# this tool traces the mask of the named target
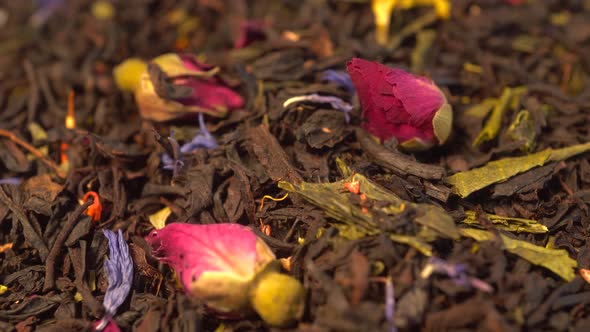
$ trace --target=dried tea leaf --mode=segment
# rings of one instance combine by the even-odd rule
[[[156,229],[160,229],[165,227],[166,223],[166,219],[170,216],[172,210],[168,207],[164,207],[164,208],[148,216],[150,222],[154,227]]]
[[[474,169],[457,173],[446,178],[445,181],[453,186],[454,191],[461,197],[467,197],[472,193],[495,183],[502,182],[518,174],[553,161],[560,161],[584,152],[590,150],[590,142],[581,144],[555,150],[549,149],[522,157],[511,157],[489,162],[484,166]]]
[[[24,184],[24,190],[28,196],[23,205],[25,208],[33,210],[38,213],[43,214],[48,216],[52,214],[51,208],[59,194],[63,189],[62,185],[52,181],[50,174],[44,174],[29,178]]]
[[[457,239],[459,234],[452,218],[442,209],[436,206],[428,204],[418,204],[405,201],[394,194],[375,184],[360,174],[355,174],[345,179],[337,182],[316,184],[303,182],[297,185],[281,180],[278,185],[282,189],[300,194],[308,201],[324,210],[328,216],[339,221],[343,224],[335,224],[344,237],[355,239],[365,236],[377,234],[381,231],[376,218],[383,215],[396,216],[410,209],[416,213],[413,221],[431,231],[428,237],[422,237],[423,231],[416,234],[390,234],[390,238],[394,241],[407,244],[412,246],[426,255],[430,255],[431,249],[427,242],[438,237]],[[345,184],[358,183],[359,192],[373,202],[367,206],[360,206],[351,202],[350,197],[351,193],[345,189]]]
[[[535,220],[530,219],[507,217],[497,215],[493,214],[486,214],[487,218],[498,228],[503,230],[515,232],[519,233],[523,232],[534,233],[544,233],[548,232],[548,228],[544,225]],[[476,216],[475,211],[465,211],[465,218],[463,222],[472,226],[475,225],[480,225],[477,220]]]
[[[574,270],[577,266],[577,261],[570,258],[566,250],[560,249],[550,249],[534,245],[528,242],[511,238],[502,234],[500,234],[504,247],[504,249],[534,264],[542,266],[552,271],[568,282],[574,279],[575,275]],[[461,229],[460,231],[463,236],[470,237],[479,242],[493,240],[495,235],[488,231],[473,229]]]
[[[530,35],[522,34],[524,35],[519,35],[514,38],[511,45],[514,50],[526,53],[534,53],[538,48],[541,41],[540,39],[534,36]]]

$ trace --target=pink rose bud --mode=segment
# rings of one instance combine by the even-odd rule
[[[151,247],[153,256],[174,268],[186,293],[202,301],[209,307],[222,314],[242,315],[254,310],[269,324],[279,326],[291,324],[300,318],[303,312],[304,290],[300,283],[292,277],[278,273],[280,266],[270,248],[248,228],[237,224],[220,224],[202,225],[179,223],[172,223],[161,229],[153,230],[145,239]]]
[[[347,69],[357,91],[362,109],[363,128],[379,138],[382,142],[395,137],[403,148],[410,150],[425,150],[435,145],[444,143],[450,134],[452,125],[452,109],[442,91],[429,79],[411,74],[400,69],[390,68],[378,63],[357,58],[353,58],[347,65]]]
[[[198,62],[194,55],[168,53],[155,58],[148,63],[136,58],[131,58],[118,65],[113,72],[116,83],[123,90],[134,92],[140,113],[146,119],[157,121],[168,121],[194,113],[206,113],[213,116],[221,117],[226,115],[227,111],[239,108],[245,104],[242,97],[224,84],[216,75],[219,68]]]

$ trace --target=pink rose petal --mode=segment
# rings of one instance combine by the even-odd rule
[[[152,254],[157,258],[167,263],[176,270],[186,291],[190,293],[191,285],[205,272],[227,272],[248,278],[253,277],[256,271],[258,258],[256,249],[257,237],[249,228],[236,224],[220,224],[202,225],[178,223],[172,223],[161,229],[152,231],[145,239],[152,248]]]

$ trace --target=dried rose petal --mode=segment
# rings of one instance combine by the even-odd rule
[[[114,69],[115,80],[121,89],[134,92],[140,113],[144,118],[156,121],[166,121],[185,116],[192,113],[205,113],[215,116],[225,116],[227,111],[239,108],[245,104],[242,97],[224,84],[216,75],[218,68],[198,61],[193,55],[168,53],[155,58],[150,63],[151,67],[144,61],[132,58],[125,61]]]
[[[303,315],[305,293],[301,284],[296,279],[278,272],[280,265],[267,245],[248,228],[237,224],[221,224],[203,225],[172,223],[161,229],[152,231],[145,239],[152,248],[152,255],[158,259],[171,265],[176,271],[186,293],[203,301],[211,308],[222,314],[239,315],[255,311],[270,325],[283,326],[291,324]]]
[[[421,150],[426,149],[436,144],[444,144],[450,133],[452,118],[452,111],[444,95],[432,81],[406,72],[400,69],[390,68],[378,63],[355,58],[347,63],[347,69],[356,88],[362,108],[363,127],[372,134],[385,141],[393,137],[397,138],[405,149]]]
[[[275,260],[275,256],[265,243],[256,236],[249,228],[236,224],[221,224],[201,225],[178,223],[172,223],[161,229],[152,231],[145,239],[151,247],[153,256],[166,263],[176,270],[185,292],[202,300],[213,309],[225,313],[240,312],[249,307],[248,288],[255,275]]]

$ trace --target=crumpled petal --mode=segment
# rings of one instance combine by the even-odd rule
[[[110,257],[105,261],[105,265],[108,275],[108,286],[103,301],[103,305],[106,311],[106,315],[111,317],[115,315],[117,309],[126,299],[131,287],[133,279],[133,262],[130,255],[128,246],[123,237],[121,229],[116,233],[106,229],[102,231],[109,241],[109,247]]]
[[[158,259],[170,265],[177,273],[186,293],[203,300],[212,308],[221,312],[236,312],[248,306],[249,300],[247,291],[250,284],[258,272],[265,268],[275,257],[270,248],[247,227],[237,224],[220,224],[202,225],[179,223],[172,223],[161,229],[152,231],[146,238],[147,243],[151,246],[153,256]]]
[[[229,87],[217,75],[220,68],[199,62],[194,55],[167,53],[152,59],[149,64],[142,60],[134,58],[126,60],[114,68],[113,73],[117,85],[123,90],[129,90],[134,92],[137,105],[143,118],[156,121],[168,121],[196,113],[206,113],[213,116],[222,117],[226,115],[228,111],[243,107],[244,103],[243,97]]]

